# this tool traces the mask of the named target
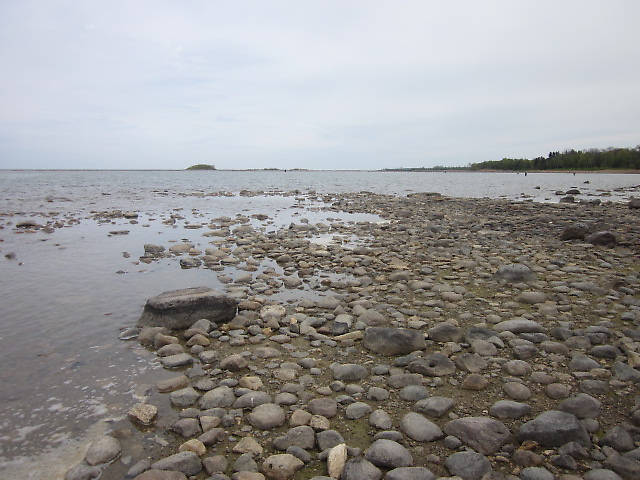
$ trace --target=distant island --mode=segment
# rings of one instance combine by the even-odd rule
[[[578,150],[570,150],[550,152],[546,157],[541,156],[533,159],[525,159],[505,158],[501,160],[473,163],[468,167],[472,170],[500,170],[519,171],[536,170],[540,171],[549,170],[636,170],[640,169],[640,144],[634,148],[618,148]]]
[[[216,170],[216,169],[214,165],[206,164],[195,164],[185,169],[188,170]]]

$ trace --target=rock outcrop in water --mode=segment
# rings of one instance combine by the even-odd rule
[[[196,287],[165,292],[157,296],[149,298],[146,303],[142,314],[138,321],[139,326],[161,326],[173,330],[188,328],[199,319],[204,318],[216,323],[221,323],[233,319],[237,311],[237,301],[223,293],[207,287]]]

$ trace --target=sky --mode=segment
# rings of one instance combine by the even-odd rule
[[[444,165],[454,166],[506,157],[532,158],[554,150],[637,146],[640,142],[640,4],[637,0],[425,1],[214,1],[112,0],[108,1],[2,0],[0,4],[0,168],[181,169],[196,163],[213,164],[220,169],[249,168],[369,169]]]

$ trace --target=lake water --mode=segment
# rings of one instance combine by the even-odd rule
[[[138,262],[146,242],[166,245],[187,240],[204,250],[212,239],[201,236],[207,229],[188,229],[193,222],[206,224],[216,218],[265,214],[266,220],[250,219],[253,227],[269,231],[295,223],[378,221],[376,215],[355,215],[323,209],[333,193],[366,191],[397,195],[419,192],[438,192],[448,196],[500,198],[558,202],[555,192],[577,187],[581,192],[578,198],[626,201],[640,182],[640,175],[547,173],[539,174],[436,172],[415,173],[393,172],[307,172],[259,171],[255,172],[113,171],[0,171],[0,360],[0,472],[11,472],[11,478],[61,478],[65,468],[81,458],[85,435],[97,420],[126,412],[146,383],[153,383],[166,375],[146,350],[117,338],[122,329],[135,325],[146,298],[163,291],[200,285],[223,288],[217,274],[235,275],[233,266],[217,273],[203,268],[182,270],[174,257],[148,264]],[[27,234],[14,226],[22,220],[58,224],[49,234],[42,229]],[[139,212],[135,223],[121,217],[106,221],[94,212],[118,210]],[[263,192],[257,195],[240,195],[243,190]],[[128,235],[109,235],[118,230],[129,230]],[[263,266],[275,267],[265,259]],[[177,220],[167,223],[173,213]]]

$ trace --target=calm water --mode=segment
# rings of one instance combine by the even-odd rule
[[[150,264],[135,264],[143,252],[143,244],[151,242],[170,246],[172,241],[190,240],[203,250],[211,239],[201,236],[207,229],[193,230],[183,228],[187,222],[207,223],[217,217],[262,213],[271,217],[266,222],[252,221],[255,227],[270,230],[306,219],[311,223],[329,223],[338,217],[344,221],[378,221],[374,215],[347,215],[322,210],[317,194],[362,191],[402,195],[426,190],[451,196],[546,200],[557,201],[555,191],[578,187],[586,198],[612,191],[604,200],[623,201],[631,195],[627,188],[640,185],[639,175],[557,174],[439,173],[321,172],[40,172],[0,171],[0,321],[0,470],[25,478],[60,478],[60,472],[41,469],[52,462],[72,464],[83,451],[73,440],[82,437],[93,423],[104,417],[121,415],[132,405],[144,382],[152,383],[166,374],[152,361],[155,357],[131,342],[118,341],[120,329],[134,325],[147,297],[166,290],[199,285],[222,287],[215,272],[203,269],[181,270],[174,258]],[[41,223],[51,218],[68,224],[52,233],[15,233],[14,224],[32,218]],[[117,209],[139,211],[138,224],[122,219],[104,223],[94,220],[91,212]],[[174,212],[186,217],[170,227],[161,222]],[[264,191],[264,195],[246,197],[238,194],[241,190]],[[108,236],[108,231],[129,229],[129,235]],[[233,277],[235,271],[230,266],[224,271]],[[12,252],[16,259],[4,258]],[[224,191],[232,196],[217,196]]]

